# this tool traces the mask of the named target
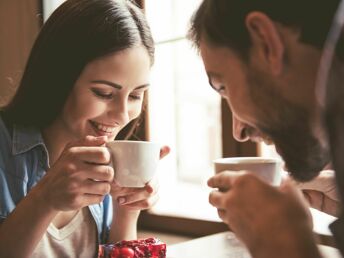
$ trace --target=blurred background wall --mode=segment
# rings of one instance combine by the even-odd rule
[[[0,106],[2,106],[12,97],[19,82],[29,53],[36,36],[42,23],[42,5],[40,0],[1,0],[0,3]]]

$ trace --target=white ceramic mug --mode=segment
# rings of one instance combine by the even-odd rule
[[[142,187],[154,177],[158,164],[160,157],[160,145],[156,143],[145,141],[135,141],[120,140],[116,141],[108,142],[106,145],[110,152],[111,156],[111,162],[115,172],[114,179],[120,186],[125,187]]]
[[[226,170],[235,171],[239,171],[244,170],[254,174],[258,177],[265,182],[270,184],[274,186],[279,186],[281,182],[282,178],[282,163],[279,159],[259,157],[232,157],[228,158],[223,158],[217,159],[213,161],[215,169],[215,173],[219,173]]]

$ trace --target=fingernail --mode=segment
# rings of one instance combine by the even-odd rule
[[[152,193],[153,192],[153,188],[149,185],[146,186],[146,190],[148,193]]]
[[[124,204],[125,202],[125,198],[124,197],[120,197],[119,199],[118,197],[118,203],[120,204]]]

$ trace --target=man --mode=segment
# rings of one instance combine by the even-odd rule
[[[265,0],[246,1],[238,0],[204,0],[192,19],[190,37],[199,49],[211,86],[225,98],[233,113],[233,125],[234,137],[239,141],[263,139],[274,143],[278,152],[282,157],[291,176],[297,181],[306,182],[313,179],[331,162],[329,146],[321,118],[322,110],[319,105],[315,93],[316,79],[322,52],[339,0],[319,1],[291,0],[287,1]],[[214,191],[209,195],[210,203],[217,208],[220,216],[246,245],[254,258],[313,258],[320,257],[314,238],[307,206],[297,190],[291,183],[285,183],[278,189],[268,185],[249,173],[225,171],[211,178],[208,182],[209,186],[227,191]],[[344,227],[340,219],[332,226],[339,249],[344,250]],[[330,134],[331,144],[336,142]],[[309,197],[317,197],[313,192]]]

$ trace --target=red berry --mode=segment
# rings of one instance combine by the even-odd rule
[[[120,248],[115,248],[112,250],[111,257],[112,258],[120,258]]]
[[[134,258],[135,252],[131,248],[125,247],[115,247],[112,252],[111,257],[112,258]]]
[[[134,258],[135,253],[133,252],[135,251],[130,248],[124,247],[120,249],[120,258]]]

